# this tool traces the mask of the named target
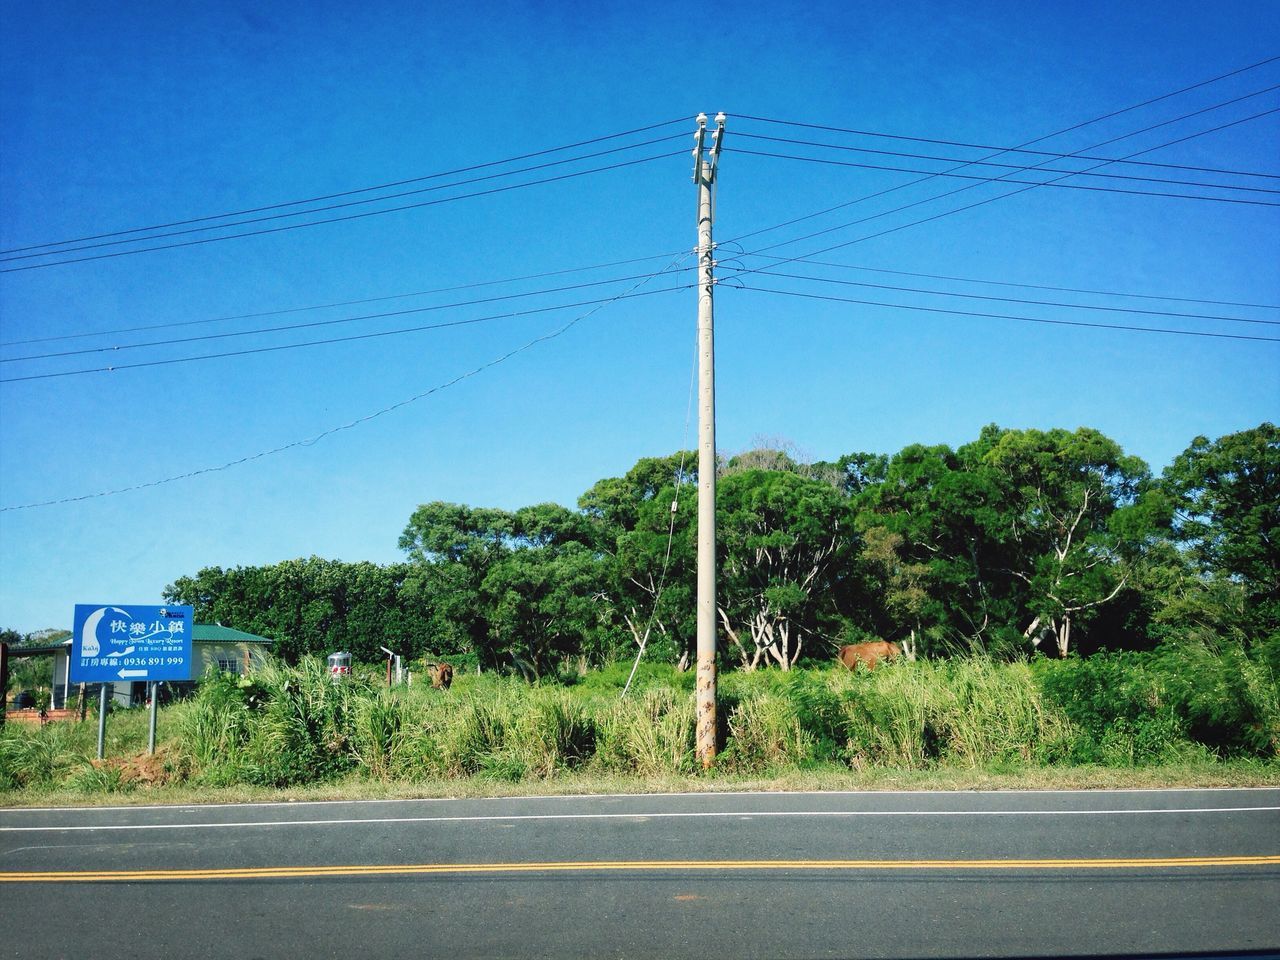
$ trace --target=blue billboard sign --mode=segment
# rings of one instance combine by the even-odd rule
[[[70,681],[77,683],[95,683],[191,679],[193,611],[191,606],[174,605],[158,606],[77,604],[75,608],[74,629],[70,654]]]

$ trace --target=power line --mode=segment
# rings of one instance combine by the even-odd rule
[[[52,246],[59,246],[193,224],[216,219],[225,219],[289,207],[314,203],[422,182],[504,165],[637,134],[671,125],[689,119],[682,117],[625,131],[502,159],[416,177],[297,200],[287,201],[234,211],[74,238],[58,241],[53,241],[0,251],[0,256]]]
[[[416,297],[532,280],[663,259],[673,256],[673,251],[645,257],[640,257],[500,279],[474,282],[430,289],[263,311],[185,321],[178,321],[10,341],[0,341],[0,347],[16,346],[180,327],[185,327],[240,320],[261,318]]]
[[[0,359],[0,363],[30,361],[174,345],[331,326],[367,320],[378,319],[473,306],[633,281],[648,275],[634,275],[477,299],[364,315],[259,328],[145,342],[95,347]]]
[[[766,118],[735,114],[735,119],[739,119],[887,139],[999,152],[995,155],[1007,153],[1024,153],[1056,159],[1077,159],[1087,161],[1098,161],[1131,165],[1271,179],[1280,179],[1280,174],[1148,161],[1123,160],[1079,153],[1073,154],[995,145],[867,131],[810,123]],[[832,148],[881,153],[889,152],[843,145],[823,144]],[[735,137],[747,137],[755,139],[782,139],[735,131]],[[809,143],[808,141],[784,140],[783,142]],[[891,154],[901,156],[918,156],[913,154]]]
[[[1003,194],[987,198],[956,208],[886,229],[880,232],[830,246],[804,255],[811,257],[926,223],[1010,197],[1044,185],[1037,183]],[[799,242],[872,220],[972,189],[978,184],[972,184],[943,194],[913,202],[894,209],[822,230],[805,236],[784,241],[750,252],[754,254]],[[1248,117],[1242,118],[1202,131],[1135,152],[1129,156],[1136,156],[1225,129],[1276,112],[1276,110],[1270,110]],[[1164,123],[1170,123],[1206,111],[1202,110]],[[786,263],[798,258],[780,261]],[[755,271],[747,270],[739,273],[749,273]]]
[[[692,284],[639,293],[620,295],[616,297],[590,300],[523,310],[471,319],[447,322],[289,344],[259,347],[219,353],[146,361],[135,363],[22,376],[0,379],[0,384],[92,374],[210,360],[372,339],[418,332],[470,325],[598,304],[612,303],[629,297],[649,296],[691,288]]]
[[[678,156],[684,156],[687,151],[681,150],[641,158],[556,176],[450,197],[312,221],[221,236],[191,240],[168,244],[17,267],[0,269],[0,273],[17,272],[165,250],[200,245],[215,242],[277,233],[328,224],[349,221],[505,192],[526,187],[541,185]]]
[[[1155,103],[1257,68],[1280,59],[1280,57],[1273,57],[1254,64],[1130,106],[1026,141],[1010,149],[1019,150],[1073,131],[1150,105]],[[930,174],[921,178],[868,194],[819,211],[734,237],[732,241],[740,241],[764,233],[770,232],[830,213],[853,205],[926,182],[934,178],[937,174]],[[1010,151],[1001,150],[979,159],[984,160],[992,160]],[[940,199],[973,187],[970,186],[929,199]],[[1115,141],[1114,140],[1084,148],[1084,150],[1091,150]],[[971,162],[952,167],[953,171],[965,169]],[[1137,153],[1121,159],[1131,160]],[[1184,119],[1195,114],[1190,114],[1176,119]]]
[[[1131,195],[1274,207],[1280,206],[1278,202],[1241,198],[1219,197],[1163,191],[1132,190],[1123,188],[1012,179],[1005,176],[991,177],[939,171],[936,176],[977,181],[984,183],[1028,184],[1038,186],[1049,186],[1057,188]],[[805,162],[844,167],[907,173],[933,173],[933,171],[889,166],[750,150],[735,147],[730,150],[738,154]],[[1080,173],[1070,172],[1068,176],[1089,175],[1082,171]],[[1216,185],[1198,184],[1208,188]],[[1044,172],[1063,172],[1051,169]],[[1265,191],[1269,193],[1280,193],[1280,191]],[[1171,182],[1153,180],[1149,182]],[[1232,189],[1227,186],[1218,189]]]
[[[32,253],[0,258],[0,263],[4,263],[155,240],[248,225],[366,205],[488,181],[563,165],[684,138],[684,133],[664,137],[526,167],[407,191],[301,210],[190,228],[164,233],[153,233],[145,237],[102,241],[40,253]]]
[[[823,301],[882,307],[938,314],[1000,319],[1055,325],[1173,335],[1280,343],[1280,338],[1211,332],[1146,327],[1131,325],[1108,324],[959,310],[875,301],[743,285],[735,289]]]
[[[1017,282],[924,273],[839,263],[808,258],[789,259],[759,253],[744,255],[782,262],[804,263],[813,265],[927,279],[959,282],[1092,295],[1224,306],[1280,310],[1280,305],[1148,294]]]
[[[1216,315],[1177,312],[1098,305],[1076,304],[1053,301],[994,296],[861,282],[778,272],[771,270],[759,270],[756,275],[883,290],[1007,303],[1120,313],[1127,313],[1183,319],[1211,320],[1276,326],[1280,326],[1280,320],[1272,320]]]
[[[694,402],[694,395],[698,369],[698,339],[695,335],[687,398],[685,426],[680,449],[680,464],[676,474],[673,499],[669,513],[667,540],[662,564],[649,616],[638,644],[638,652],[627,681],[618,698],[625,699],[646,648],[665,588],[674,540],[674,529],[677,519],[681,489],[686,479],[686,459],[688,452],[688,436]]]
[[[609,299],[599,301],[589,310],[549,333],[541,335],[498,357],[450,380],[341,425],[330,428],[310,437],[293,441],[221,464],[122,488],[82,495],[25,504],[0,507],[0,512],[4,512],[58,505],[107,497],[149,488],[229,469],[300,447],[312,445],[332,435],[355,428],[437,393],[484,372],[538,345],[558,338],[580,323],[588,319],[615,302],[632,296],[647,283],[667,273],[678,263],[678,259],[672,261],[669,267],[648,276],[623,293]]]
[[[982,160],[968,160],[958,157],[942,157],[930,154],[912,153],[810,141],[793,138],[775,137],[738,132],[734,139],[740,138],[803,146],[815,149],[827,149],[909,159],[917,159],[935,162],[999,168],[1020,171],[1028,169],[1024,164],[1001,163]],[[1270,194],[1280,194],[1280,189],[1205,182],[1200,180],[1184,180],[1123,174],[1097,173],[1037,165],[1035,169],[1050,173],[1070,173],[1088,177],[1169,185]],[[1053,154],[1048,162],[1058,158],[1088,160],[1097,160],[1102,164],[1130,164],[1139,162],[1090,157],[1082,154],[1075,156]],[[868,167],[872,169],[884,169],[915,173],[932,173],[926,170],[903,170],[887,167]]]

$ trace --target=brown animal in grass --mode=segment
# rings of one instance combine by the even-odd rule
[[[855,671],[860,663],[869,670],[873,669],[879,661],[893,659],[903,655],[899,643],[879,641],[861,643],[842,646],[839,651],[839,661],[844,667]]]
[[[436,689],[448,689],[451,685],[453,677],[453,667],[447,663],[441,662],[429,666],[428,670],[432,680],[432,686]]]

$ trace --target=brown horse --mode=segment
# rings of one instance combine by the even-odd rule
[[[432,679],[432,686],[436,689],[448,689],[451,685],[453,677],[453,667],[447,663],[441,662],[440,663],[432,664],[427,668]]]
[[[892,642],[877,641],[842,646],[839,651],[838,661],[845,667],[855,671],[860,663],[870,670],[880,661],[893,659],[902,655],[902,649],[898,643]]]

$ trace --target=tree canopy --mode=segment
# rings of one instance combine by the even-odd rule
[[[1180,642],[1246,642],[1280,630],[1280,430],[1268,423],[1212,441],[1200,436],[1158,478],[1113,440],[1093,429],[1012,430],[990,425],[961,447],[912,445],[892,455],[856,452],[831,461],[804,463],[791,447],[750,450],[721,462],[718,489],[718,611],[725,662],[748,669],[830,659],[840,642],[874,638],[902,642],[909,656],[934,657],[975,650],[1009,658]],[[361,660],[378,660],[383,645],[413,657],[439,658],[542,676],[576,662],[600,663],[636,655],[686,663],[693,646],[697,458],[691,451],[641,459],[622,476],[601,479],[581,495],[576,508],[540,503],[512,511],[433,500],[414,510],[398,540],[406,559],[395,564],[345,563],[313,557],[259,567],[207,568],[173,581],[165,599],[195,605],[197,618],[269,636],[286,660],[345,647]]]

